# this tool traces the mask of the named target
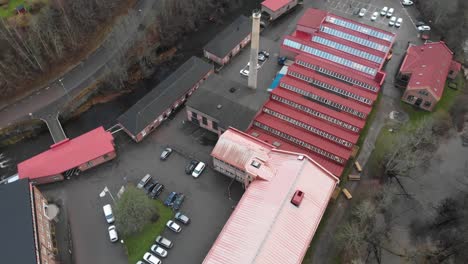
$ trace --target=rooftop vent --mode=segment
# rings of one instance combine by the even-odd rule
[[[297,207],[299,207],[299,206],[301,203],[304,197],[304,192],[303,192],[300,190],[296,190],[296,191],[293,196],[291,200],[291,203]]]
[[[220,105],[219,103],[217,106],[217,109],[221,109],[222,107],[221,103]]]
[[[233,93],[237,90],[236,89],[235,87],[231,87],[229,90],[229,92]]]
[[[255,160],[253,160],[251,164],[251,166],[255,167],[256,168],[260,168],[261,167],[261,163]]]
[[[257,137],[260,135],[256,132],[252,132],[251,134],[253,137]]]
[[[281,145],[281,143],[276,141],[275,141],[271,144],[276,147],[280,147]]]
[[[299,155],[298,158],[298,160],[303,160],[304,159],[304,155]]]

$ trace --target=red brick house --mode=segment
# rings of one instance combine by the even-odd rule
[[[18,174],[20,179],[29,179],[32,184],[43,184],[62,180],[66,177],[72,176],[80,171],[84,171],[115,158],[116,154],[114,144],[114,138],[110,132],[105,131],[103,127],[99,127],[80,136],[73,139],[66,139],[51,146],[50,149],[18,164]]]
[[[270,20],[274,20],[295,7],[298,3],[298,0],[266,0],[261,3],[261,6],[262,16],[266,16]]]
[[[443,41],[438,42],[428,42],[420,46],[410,44],[407,50],[406,54],[399,71],[397,78],[402,85],[407,87],[401,99],[407,103],[428,111],[432,111],[443,94],[447,77],[454,79],[462,67],[459,62],[453,61],[453,53],[446,45]]]

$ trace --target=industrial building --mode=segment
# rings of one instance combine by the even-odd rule
[[[73,139],[67,139],[55,144],[50,147],[50,149],[22,162],[17,165],[19,179],[29,179],[32,184],[43,184],[62,180],[66,177],[70,177],[82,171],[84,171],[115,158],[116,154],[114,144],[114,138],[110,132],[105,131],[103,127],[99,127],[80,136]]]
[[[27,179],[23,179],[12,183],[0,185],[0,210],[2,213],[0,219],[0,224],[2,228],[0,239],[0,254],[2,263],[52,264],[60,263],[57,253],[54,224],[48,211],[49,204],[45,198],[37,188],[29,184]]]
[[[298,4],[298,0],[266,0],[261,3],[261,6],[262,16],[266,17],[269,20],[274,20],[294,8]]]
[[[287,69],[287,74],[280,79],[277,87],[273,87],[269,101],[265,104],[253,122],[247,133],[272,145],[279,149],[306,154],[336,176],[341,176],[347,162],[357,151],[355,145],[377,98],[385,76],[382,68],[389,54],[395,38],[394,34],[316,9],[308,9],[298,22],[296,29],[293,33],[284,37],[281,42],[281,55],[295,62]]]
[[[165,120],[178,108],[184,104],[188,98],[198,87],[213,71],[213,67],[201,59],[196,57],[192,57],[181,66],[134,105],[118,118],[118,122],[126,133],[135,141],[139,142],[142,140]]]
[[[241,49],[245,47],[250,42],[251,38],[251,20],[246,17],[241,15],[233,22],[203,47],[204,56],[210,60],[220,65],[224,65],[230,61],[232,57],[239,53]]]
[[[264,90],[255,90],[237,82],[226,79],[216,74],[212,74],[200,86],[196,92],[187,100],[186,108],[187,120],[196,124],[219,135],[231,126],[243,131],[248,128],[258,111],[270,95]]]
[[[410,44],[407,50],[406,54],[399,71],[397,78],[403,85],[406,89],[401,99],[407,103],[428,111],[432,111],[443,94],[447,77],[451,79],[455,78],[461,68],[461,64],[453,60],[453,53],[446,45],[443,41],[438,42],[426,42],[425,44],[418,46]]]
[[[272,263],[301,263],[312,240],[334,190],[339,180],[308,156],[292,152],[280,150],[273,146],[237,130],[231,128],[222,134],[212,153],[215,169],[231,177],[238,175],[244,180],[247,188],[204,260],[203,264]]]

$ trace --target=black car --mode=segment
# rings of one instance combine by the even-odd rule
[[[181,206],[183,201],[184,201],[185,195],[182,193],[177,193],[175,201],[173,203],[172,208],[175,210],[179,210]]]
[[[416,27],[425,25],[425,22],[421,21],[418,21],[415,23]]]
[[[267,51],[263,50],[259,52],[259,54],[263,54],[266,58],[269,58],[269,54],[270,55]]]
[[[165,188],[163,184],[157,183],[153,189],[152,190],[150,194],[150,197],[154,199],[156,199],[161,193],[164,189]]]
[[[199,162],[195,160],[191,160],[187,165],[185,169],[185,173],[188,175],[191,175],[193,171],[198,164]]]
[[[146,194],[150,194],[154,187],[156,186],[157,182],[152,180],[152,179],[144,186],[145,192]]]

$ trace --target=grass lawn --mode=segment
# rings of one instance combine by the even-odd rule
[[[5,18],[9,17],[15,14],[16,13],[15,8],[20,5],[24,5],[27,9],[27,5],[25,3],[28,1],[24,0],[9,0],[7,4],[3,7],[0,8],[0,17]]]
[[[171,209],[163,205],[162,201],[158,200],[153,200],[154,204],[157,208],[158,214],[159,212],[159,217],[157,221],[146,226],[144,228],[140,233],[124,238],[128,256],[129,263],[135,263],[143,257],[144,253],[148,251],[153,243],[154,245],[155,238],[165,229],[165,225],[167,221],[173,218],[173,213]]]

